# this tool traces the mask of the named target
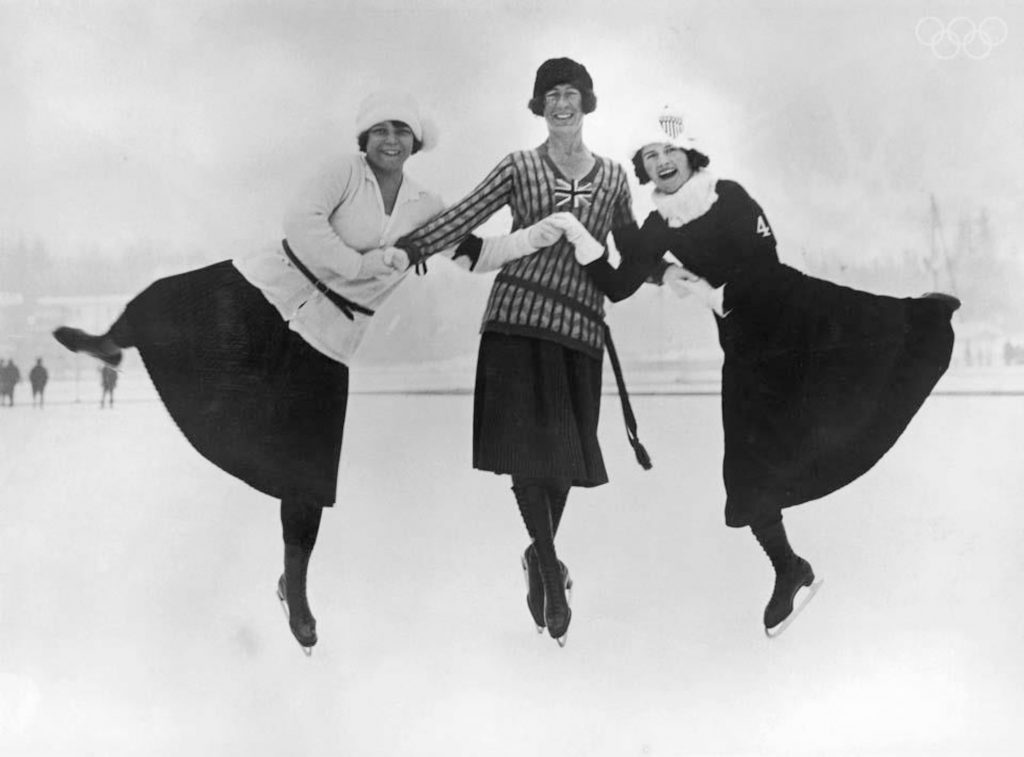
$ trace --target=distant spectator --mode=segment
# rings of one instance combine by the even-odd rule
[[[14,388],[21,380],[20,370],[11,358],[7,363],[0,371],[0,402],[13,407],[14,401]]]
[[[48,371],[43,365],[41,358],[37,358],[37,362],[29,372],[29,379],[32,391],[32,398],[33,406],[38,405],[41,409],[44,404],[44,394],[46,385],[48,382]]]
[[[110,365],[105,364],[100,368],[102,392],[100,408],[103,408],[109,399],[109,407],[112,408],[114,401],[114,390],[116,386],[118,378],[118,371]]]

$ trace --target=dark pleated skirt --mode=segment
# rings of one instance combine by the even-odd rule
[[[725,443],[723,470],[727,495],[726,524],[733,527],[745,526],[777,510],[820,498],[848,484],[869,470],[896,442],[949,365],[953,344],[950,307],[934,299],[901,299],[874,295],[809,277],[787,268],[764,302],[738,307],[718,323],[724,352],[722,406]]]
[[[474,404],[473,462],[476,469],[517,476],[568,479],[575,486],[591,487],[606,483],[608,479],[597,437],[601,395],[601,360],[547,340],[485,332],[481,338],[478,356]]]
[[[270,496],[311,505],[329,506],[334,503],[348,392],[348,367],[319,353],[292,330],[257,288],[247,282],[228,261],[156,281],[128,304],[124,315],[132,345],[137,347],[161,399],[179,428],[198,452],[220,468]]]

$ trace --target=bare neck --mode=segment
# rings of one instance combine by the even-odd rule
[[[569,135],[550,133],[547,141],[549,154],[554,159],[563,159],[572,161],[590,157],[590,151],[582,141],[582,131],[577,131]]]
[[[550,134],[547,143],[549,157],[565,177],[572,179],[581,179],[587,175],[594,166],[595,160],[592,154],[583,142],[581,132],[578,131],[568,136]]]
[[[404,175],[402,170],[390,171],[384,171],[371,164],[370,165],[379,186],[383,203],[386,214],[390,215],[396,203],[398,193],[401,187]]]

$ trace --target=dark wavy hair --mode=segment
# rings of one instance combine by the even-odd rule
[[[358,148],[361,153],[365,153],[368,143],[369,129],[368,129],[357,136],[357,140]],[[413,145],[411,154],[415,154],[420,151],[423,145],[422,140],[417,139],[414,134],[413,141]],[[399,121],[390,121],[389,123],[396,125],[408,126],[405,122]]]
[[[683,149],[687,156],[687,161],[691,171],[696,171],[709,165],[710,162],[709,157],[699,151],[691,149]],[[632,156],[632,161],[634,172],[641,185],[647,184],[651,180],[644,166],[640,148]]]
[[[583,114],[589,114],[596,111],[597,99],[592,89],[578,86],[572,82],[564,82],[578,88],[581,93],[581,105]],[[542,94],[530,99],[528,103],[529,110],[536,116],[544,116],[545,96]]]

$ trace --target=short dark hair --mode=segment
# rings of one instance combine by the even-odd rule
[[[368,144],[369,128],[357,135],[357,142],[358,148],[361,153],[365,153]],[[423,144],[422,140],[417,139],[414,134],[413,141],[413,145],[411,154],[415,154],[422,149]],[[408,126],[404,121],[390,121],[389,123],[396,125]]]
[[[569,82],[565,82],[580,90],[581,94],[581,106],[584,114],[588,114],[596,111],[597,99],[592,89],[582,87],[578,87],[575,83]],[[543,116],[545,103],[545,95],[541,94],[530,99],[528,103],[528,107],[533,114],[537,116]]]
[[[696,171],[709,165],[710,161],[708,157],[699,151],[692,149],[683,149],[686,154],[689,167],[692,171]],[[646,184],[651,180],[644,166],[641,153],[643,149],[638,149],[634,154],[632,158],[632,162],[635,174],[641,185]]]

